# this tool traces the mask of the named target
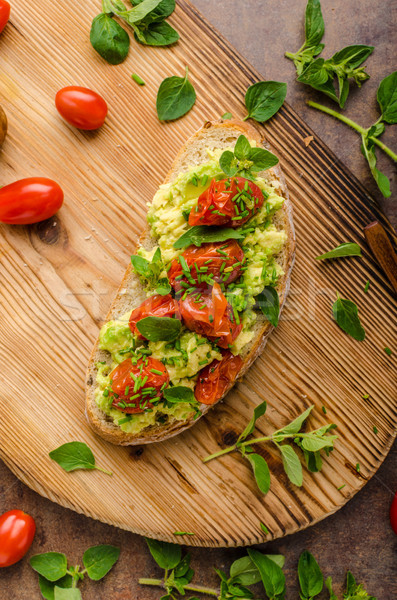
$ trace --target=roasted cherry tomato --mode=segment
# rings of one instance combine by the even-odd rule
[[[390,510],[390,522],[393,530],[397,535],[397,493],[396,491]]]
[[[239,227],[247,221],[263,205],[264,197],[260,188],[253,182],[241,177],[233,177],[217,181],[213,179],[210,186],[199,196],[197,207],[190,212],[188,223],[192,226],[197,225],[213,225],[235,227]]]
[[[76,86],[68,86],[58,91],[55,98],[56,107],[60,115],[70,124],[78,129],[87,130],[95,130],[102,126],[106,118],[108,109],[105,100],[97,93],[87,88]]]
[[[195,397],[198,402],[208,405],[213,404],[220,399],[228,388],[235,380],[242,366],[243,362],[239,356],[235,356],[225,349],[222,353],[222,361],[215,360],[199,372],[199,377],[195,389]]]
[[[140,320],[149,316],[164,317],[175,317],[180,320],[179,307],[177,301],[170,295],[166,295],[164,296],[156,294],[146,299],[139,307],[132,311],[129,322],[130,329],[133,334],[137,333],[139,339],[146,339],[139,332],[137,329],[136,324]]]
[[[0,567],[7,567],[16,563],[23,558],[28,551],[33,541],[36,529],[35,521],[31,516],[20,510],[11,510],[0,516]]]
[[[130,358],[126,359],[115,368],[110,374],[111,387],[107,394],[113,399],[112,406],[123,412],[130,414],[141,413],[157,404],[169,382],[169,375],[163,363],[151,357],[134,361]]]
[[[244,258],[244,252],[235,239],[224,242],[206,243],[200,247],[190,246],[181,254],[182,258],[174,259],[171,263],[168,273],[168,277],[171,284],[176,290],[193,285],[199,285],[204,282],[212,285],[214,281],[227,285],[233,282],[241,275]],[[186,273],[186,265],[190,274]]]
[[[9,19],[10,13],[10,4],[5,0],[0,0],[0,33],[2,32],[6,25]]]
[[[63,201],[63,191],[57,183],[49,179],[38,177],[33,177],[20,180],[5,186],[0,189],[0,222],[11,224],[30,224],[42,221],[51,217],[57,212],[62,205]]]
[[[183,296],[179,301],[180,312],[184,323],[187,328],[208,338],[213,341],[219,346],[226,349],[234,340],[240,332],[242,328],[241,322],[237,322],[233,314],[232,310],[220,288],[219,284],[215,283],[212,288],[197,288],[192,292]]]

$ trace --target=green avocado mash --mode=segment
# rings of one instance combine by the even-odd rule
[[[102,393],[110,384],[109,374],[119,363],[133,355],[136,349],[145,345],[147,354],[163,362],[169,374],[172,385],[194,388],[199,372],[204,366],[221,357],[220,349],[207,339],[183,327],[179,338],[173,342],[141,342],[131,332],[128,325],[130,311],[120,318],[107,323],[101,328],[99,348],[110,353],[112,365],[98,364],[96,403],[124,432],[137,434],[147,427],[176,420],[184,420],[195,411],[190,403],[169,404],[165,399],[157,405],[141,414],[128,415],[111,406],[111,400]],[[225,294],[234,311],[239,312],[243,327],[230,349],[234,354],[240,354],[253,337],[256,319],[255,298],[267,285],[275,285],[283,272],[276,259],[287,241],[287,233],[274,225],[274,217],[282,207],[284,199],[277,193],[278,182],[269,183],[265,178],[256,177],[255,182],[264,192],[265,200],[262,207],[243,227],[250,232],[239,242],[245,253],[245,269],[239,279],[227,287]],[[221,150],[208,150],[208,162],[192,168],[176,177],[172,182],[160,186],[149,206],[147,219],[153,236],[157,241],[164,267],[161,277],[166,277],[168,264],[183,251],[173,249],[174,242],[190,228],[187,222],[189,211],[196,206],[199,196],[210,184],[214,177],[225,177],[219,165]],[[139,247],[138,254],[150,261],[157,248],[149,252]],[[147,295],[154,293],[154,289],[148,288]]]

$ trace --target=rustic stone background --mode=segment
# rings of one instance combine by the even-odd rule
[[[283,58],[284,50],[296,51],[302,43],[305,0],[244,0],[194,0],[195,5],[266,78],[288,82],[288,101],[296,111],[329,146],[380,203],[393,224],[397,225],[396,188],[390,200],[381,199],[360,151],[358,136],[342,124],[306,106],[305,101],[310,98],[334,107],[331,101],[295,81],[293,63]],[[361,492],[336,514],[307,530],[261,547],[268,552],[280,552],[286,555],[287,600],[297,599],[296,566],[301,551],[306,548],[316,556],[326,576],[332,575],[338,593],[348,567],[378,600],[395,600],[397,596],[396,560],[397,540],[389,525],[388,513],[393,493],[397,488],[397,449],[396,444],[382,467]],[[81,588],[85,600],[155,600],[161,596],[160,590],[143,588],[137,584],[138,577],[159,575],[142,538],[95,521],[62,508],[39,496],[18,481],[4,465],[0,462],[0,513],[13,508],[21,508],[36,518],[37,534],[30,554],[54,550],[65,552],[73,565],[78,562],[86,548],[101,542],[121,546],[120,562],[102,583],[86,582]],[[394,0],[375,2],[371,0],[323,0],[322,4],[326,27],[324,55],[328,57],[344,46],[354,43],[372,44],[377,48],[367,62],[371,79],[359,90],[353,88],[344,113],[362,124],[370,124],[377,119],[376,90],[380,80],[395,69],[397,4]],[[40,600],[37,579],[25,560],[15,566],[0,571],[0,600]],[[192,562],[196,572],[196,582],[205,585],[216,585],[216,577],[211,567],[215,566],[226,569],[234,559],[244,554],[244,549],[228,550],[193,549]],[[392,180],[392,189],[397,186],[391,162],[382,156],[378,165]],[[397,140],[390,127],[383,140],[396,148]]]

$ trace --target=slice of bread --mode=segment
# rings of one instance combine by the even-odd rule
[[[169,423],[152,426],[143,430],[137,435],[123,432],[97,405],[95,401],[96,376],[97,374],[96,363],[102,361],[111,362],[109,353],[98,349],[98,340],[94,347],[89,363],[87,375],[86,414],[89,422],[96,433],[109,442],[120,445],[135,445],[161,441],[185,431],[195,423],[194,416],[184,421],[175,420]],[[233,147],[239,135],[243,134],[251,140],[255,140],[258,146],[269,148],[256,129],[238,121],[208,122],[186,142],[178,154],[164,183],[172,182],[180,172],[184,172],[190,168],[208,161],[207,149]],[[269,182],[277,182],[278,188],[277,193],[285,198],[283,207],[273,222],[277,228],[285,230],[287,234],[287,241],[282,252],[275,258],[285,272],[278,282],[277,289],[280,299],[280,311],[283,307],[289,288],[290,275],[294,259],[295,241],[292,217],[292,208],[284,178],[280,168],[277,166],[259,175],[267,178]],[[117,319],[140,304],[146,297],[144,290],[138,278],[129,266],[114,300],[106,320]],[[243,375],[263,350],[273,328],[262,314],[258,314],[254,337],[242,352],[243,365],[238,377]],[[155,240],[147,229],[141,236],[140,243],[148,250],[157,244]],[[211,406],[200,405],[202,414],[207,413]],[[225,392],[224,396],[235,383],[231,382],[229,389]]]

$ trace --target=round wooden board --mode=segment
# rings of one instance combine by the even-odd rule
[[[311,133],[287,105],[263,130],[281,160],[295,210],[297,256],[290,293],[281,323],[251,370],[222,403],[185,434],[164,443],[138,448],[115,447],[94,436],[84,417],[84,375],[90,351],[145,220],[146,207],[181,144],[200,124],[229,110],[236,116],[245,116],[242,100],[248,85],[260,78],[184,0],[171,20],[181,34],[182,41],[170,49],[145,48],[133,42],[129,58],[117,68],[105,64],[88,45],[89,25],[98,8],[96,0],[88,0],[77,14],[71,5],[43,1],[38,12],[25,0],[13,8],[12,23],[0,39],[2,58],[1,101],[9,117],[9,135],[1,153],[2,185],[25,176],[44,175],[58,180],[65,192],[65,205],[52,220],[30,227],[1,227],[1,342],[2,374],[0,448],[2,459],[28,486],[58,503],[105,522],[155,538],[198,546],[248,545],[295,532],[338,510],[376,471],[394,440],[397,420],[395,356],[387,357],[384,346],[396,347],[396,305],[389,287],[367,248],[361,230],[376,217],[392,232],[365,192],[317,138],[307,148],[302,140]],[[318,475],[305,471],[302,489],[291,485],[284,474],[278,451],[266,444],[257,449],[269,463],[272,476],[271,490],[265,497],[258,491],[246,461],[234,454],[204,466],[202,458],[235,439],[250,418],[253,408],[266,398],[268,413],[258,423],[258,435],[283,426],[314,402],[309,428],[335,421],[340,436],[335,449]],[[61,86],[79,83],[98,90],[108,101],[110,110],[106,125],[96,133],[78,132],[61,121],[54,108],[54,95]],[[193,110],[181,121],[160,125],[154,110],[156,90],[164,76],[182,74],[187,63],[199,98]],[[91,447],[99,465],[113,470],[113,476],[82,471],[67,474],[47,456],[49,451],[72,439],[84,441]],[[331,308],[337,291],[357,303],[367,335],[362,344],[344,335],[331,318]],[[363,248],[363,257],[320,264],[313,258],[344,241],[357,241]],[[129,78],[132,71],[139,73],[148,84],[141,89]],[[174,537],[173,531],[194,532],[195,536]],[[366,280],[372,280],[368,295],[363,291]],[[270,532],[267,538],[259,526],[262,521]]]

